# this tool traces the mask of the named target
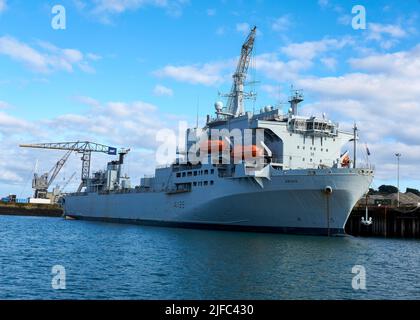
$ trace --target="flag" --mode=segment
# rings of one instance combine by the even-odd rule
[[[366,152],[369,157],[371,154],[369,149],[366,144]]]
[[[108,147],[108,154],[111,155],[116,155],[117,151],[117,149],[113,147]]]

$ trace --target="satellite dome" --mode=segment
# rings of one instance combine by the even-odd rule
[[[223,103],[221,101],[217,101],[219,102],[216,102],[214,106],[215,106],[216,111],[220,112],[221,110],[222,112],[223,107]]]

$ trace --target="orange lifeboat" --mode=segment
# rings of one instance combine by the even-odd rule
[[[231,156],[233,157],[235,156],[242,155],[242,160],[244,160],[249,157],[254,157],[252,158],[259,157],[263,157],[264,155],[264,149],[256,145],[246,145],[244,146],[235,146],[231,152]]]
[[[228,146],[227,142],[226,142],[222,140],[207,140],[207,148],[209,155],[212,151],[215,152],[221,152],[227,148]],[[205,150],[206,148],[206,141],[202,141],[200,144],[200,150]]]

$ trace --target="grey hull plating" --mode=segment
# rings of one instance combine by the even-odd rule
[[[308,234],[344,234],[344,227],[352,208],[368,187],[372,179],[372,174],[359,169],[350,169],[339,168],[320,170],[293,170],[281,171],[273,170],[271,180],[265,180],[262,187],[252,178],[219,178],[215,175],[213,185],[192,188],[190,192],[170,194],[162,192],[90,193],[74,194],[67,196],[64,203],[65,215],[80,219],[176,227],[257,231]],[[331,195],[324,192],[327,185],[333,189]]]

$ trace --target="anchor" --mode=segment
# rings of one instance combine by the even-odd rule
[[[361,224],[365,225],[363,226],[368,226],[372,225],[373,222],[372,217],[368,217],[368,194],[366,194],[366,200],[365,213],[365,217],[362,217],[361,220]]]

